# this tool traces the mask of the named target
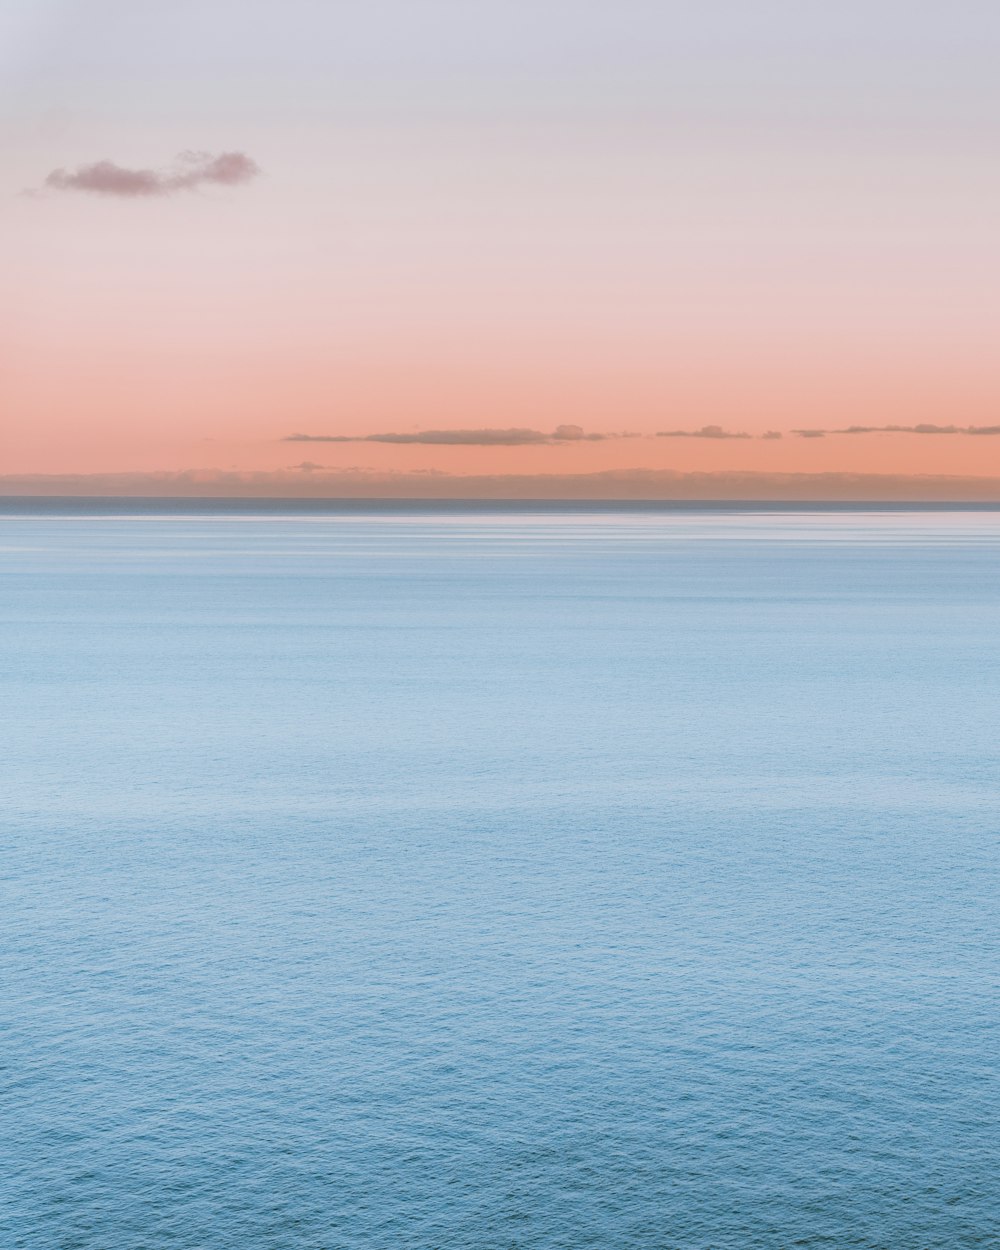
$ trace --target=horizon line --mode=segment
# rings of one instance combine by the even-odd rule
[[[1000,476],[839,472],[694,471],[658,470],[633,468],[573,474],[432,474],[363,470],[332,472],[176,470],[46,474],[28,473],[0,475],[0,499],[207,499],[357,501],[626,503],[868,503],[1000,503]]]

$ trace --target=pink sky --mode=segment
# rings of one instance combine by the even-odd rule
[[[320,3],[16,3],[3,16],[2,308],[0,475],[286,470],[302,461],[336,471],[571,475],[623,470],[1000,475],[1000,435],[883,433],[802,438],[793,429],[897,425],[1000,425],[1000,284],[997,49],[1000,24],[987,5],[960,4],[938,18],[886,0],[821,8],[787,3],[534,4],[378,3],[356,9]],[[547,433],[565,422],[617,438],[503,447],[283,442],[293,432],[344,436],[520,426]],[[259,176],[213,177],[205,160],[236,151],[260,168]],[[782,439],[655,438],[655,432],[708,426]],[[108,160],[125,172],[105,195],[86,168]],[[176,154],[193,150],[210,156],[176,167]]]

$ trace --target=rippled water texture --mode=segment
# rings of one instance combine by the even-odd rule
[[[20,1250],[783,1250],[786,1246],[926,1250],[997,1246],[997,857],[1000,695],[1000,513],[416,510],[246,515],[17,513],[0,521],[2,759],[2,1245]]]

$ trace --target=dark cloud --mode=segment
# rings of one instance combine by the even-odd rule
[[[161,171],[123,167],[110,160],[104,160],[69,171],[57,168],[45,180],[45,187],[58,191],[80,191],[121,198],[137,198],[168,195],[210,184],[232,186],[248,182],[260,174],[259,166],[243,152],[227,152],[214,156],[210,153],[189,151],[179,155],[171,169]]]
[[[551,433],[520,427],[443,430],[429,430],[406,433],[380,433],[353,436],[343,435],[314,435],[299,433],[287,436],[281,441],[296,442],[319,442],[330,443],[369,442],[391,444],[450,446],[506,446],[541,445],[562,442],[601,441],[614,436],[602,434],[589,434],[577,425],[560,425]]]
[[[820,429],[796,429],[791,432],[802,438],[812,439],[825,438],[827,431]]]
[[[665,438],[680,438],[725,439],[748,439],[752,436],[743,432],[731,432],[718,425],[706,425],[695,431],[678,430],[658,432],[657,436]]]
[[[762,440],[778,440],[782,439],[783,435],[780,431],[769,430],[759,436]]]

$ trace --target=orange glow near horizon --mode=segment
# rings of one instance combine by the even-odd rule
[[[1000,187],[991,144],[957,77],[939,103],[956,117],[939,131],[918,116],[924,97],[905,95],[913,115],[893,112],[896,91],[913,90],[904,75],[864,112],[842,69],[805,84],[796,57],[824,49],[823,31],[791,15],[784,34],[740,27],[746,57],[727,61],[698,15],[643,7],[634,44],[588,8],[572,31],[539,29],[537,46],[512,37],[523,14],[455,17],[460,64],[481,65],[480,80],[439,63],[440,47],[392,0],[413,47],[382,48],[383,33],[362,14],[341,23],[343,99],[321,41],[342,20],[306,4],[299,16],[323,28],[306,40],[277,6],[255,5],[261,28],[225,24],[226,5],[147,6],[141,20],[117,5],[85,29],[55,6],[24,12],[25,59],[2,98],[9,145],[0,206],[0,262],[3,268],[0,476],[181,472],[315,473],[323,470],[475,476],[639,471],[1000,475],[1000,436],[890,434],[799,436],[793,430],[895,425],[990,426],[1000,423],[1000,253],[994,238]],[[546,433],[565,423],[608,438],[527,446],[434,446],[370,442],[286,443],[293,432],[343,436],[520,427]],[[656,438],[656,432],[714,425],[748,439]],[[228,183],[225,167],[174,153],[248,153]],[[936,55],[932,32],[916,30],[912,56]],[[595,87],[583,70],[608,55],[607,81]],[[860,21],[870,41],[869,15],[849,6],[831,23]],[[629,111],[621,82],[646,92]],[[314,95],[290,93],[301,77]],[[703,60],[680,55],[688,40]]]

